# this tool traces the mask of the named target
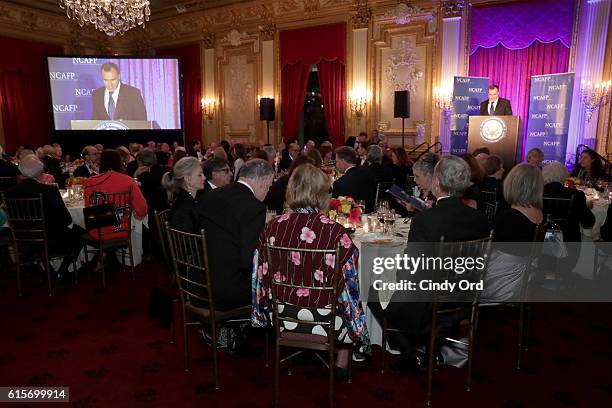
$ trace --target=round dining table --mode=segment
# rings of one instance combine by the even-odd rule
[[[132,248],[133,252],[134,266],[138,265],[142,262],[143,246],[143,226],[148,227],[148,218],[147,214],[143,219],[138,219],[132,215],[131,228],[132,226],[131,236]],[[73,225],[77,225],[84,229],[85,228],[84,207],[84,201],[81,199],[73,199],[63,198],[65,204],[71,216]],[[122,257],[119,251],[116,256],[119,262],[121,262],[128,266],[130,261],[129,257]],[[85,262],[85,256],[84,251],[81,251],[77,260],[77,268]]]
[[[351,237],[359,252],[358,274],[359,278],[360,298],[366,314],[366,324],[369,331],[371,344],[382,345],[382,326],[374,316],[368,304],[371,286],[375,280],[380,279],[386,282],[395,282],[397,270],[393,269],[387,269],[381,274],[375,274],[372,267],[374,258],[379,257],[394,257],[398,254],[402,254],[406,247],[410,223],[398,218],[393,232],[366,232],[360,226]],[[389,291],[380,291],[375,301],[379,301],[383,309],[387,308],[393,292]]]

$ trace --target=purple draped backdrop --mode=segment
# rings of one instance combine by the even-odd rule
[[[545,43],[536,42],[524,49],[518,50],[510,50],[501,45],[491,48],[480,48],[470,57],[469,72],[471,76],[489,77],[492,84],[498,84],[500,88],[500,96],[510,100],[515,115],[519,115],[525,127],[529,103],[530,79],[532,75],[537,75],[567,72],[569,61],[570,49],[559,41],[552,43]]]
[[[470,54],[474,54],[479,47],[492,48],[500,43],[508,49],[523,49],[529,46],[536,40],[546,44],[560,40],[568,49],[571,45],[571,40],[574,6],[574,0],[538,0],[473,7],[472,14],[472,24],[470,42]]]
[[[141,91],[145,103],[148,119],[157,121],[162,129],[181,129],[179,82],[178,84],[179,72],[177,60],[167,59],[163,60],[157,59],[116,59],[111,61],[116,63],[119,67],[122,81],[137,88]]]
[[[574,9],[575,0],[543,0],[537,2],[529,1],[474,7],[472,11],[472,24],[470,42],[469,76],[490,77],[491,83],[499,85],[500,96],[510,100],[514,114],[520,116],[525,129],[529,104],[530,76],[568,72]]]

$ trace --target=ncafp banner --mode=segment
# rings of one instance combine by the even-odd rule
[[[570,116],[572,103],[575,73],[563,73],[561,74],[540,75],[531,77],[530,98],[529,111],[525,141],[525,153],[533,148],[539,148],[544,152],[545,162],[557,161],[565,163]]]
[[[469,116],[480,114],[480,103],[488,98],[489,77],[468,77],[454,76],[453,98],[453,112],[451,118],[451,154],[460,155],[467,152],[468,129]]]

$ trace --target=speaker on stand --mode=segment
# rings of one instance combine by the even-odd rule
[[[267,123],[267,143],[270,144],[270,129],[269,125],[270,121],[275,121],[275,106],[273,98],[262,97],[259,101],[260,120],[265,120]]]
[[[394,118],[402,118],[402,149],[405,145],[405,119],[410,117],[410,95],[409,91],[406,90],[402,91],[395,91],[394,96]]]

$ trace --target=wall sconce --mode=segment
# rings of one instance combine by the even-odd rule
[[[364,89],[354,89],[349,92],[349,107],[353,115],[359,119],[363,117],[367,106],[368,100],[370,95],[368,91]]]
[[[439,88],[434,88],[434,101],[436,108],[440,109],[444,115],[445,121],[447,124],[448,122],[453,108],[452,99],[453,96],[451,91],[447,89]]]
[[[216,101],[213,99],[206,99],[202,98],[201,100],[201,104],[202,110],[204,116],[207,120],[211,121],[214,119],[216,112]]]
[[[610,101],[612,94],[612,81],[597,83],[586,82],[582,79],[581,86],[581,100],[584,105],[586,113],[586,120],[588,124],[591,121],[593,114],[602,107],[606,106]]]

